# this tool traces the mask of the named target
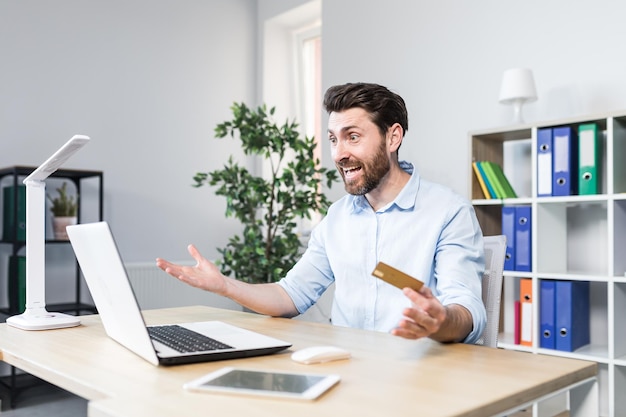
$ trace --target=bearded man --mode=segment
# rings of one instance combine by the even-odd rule
[[[178,265],[159,258],[156,265],[176,278],[193,286],[225,296],[250,309],[270,316],[295,317],[311,307],[331,284],[335,284],[331,321],[335,325],[388,332],[409,339],[428,337],[441,342],[475,343],[480,337],[486,324],[486,313],[481,297],[481,282],[484,269],[483,236],[471,203],[448,188],[421,178],[412,164],[399,160],[398,152],[408,128],[408,116],[404,99],[383,86],[369,83],[350,83],[331,87],[325,92],[324,105],[329,115],[328,134],[332,158],[344,182],[347,195],[331,205],[324,219],[314,228],[307,248],[302,257],[280,282],[265,284],[250,284],[226,277],[191,244],[188,249],[197,264],[193,266]],[[380,260],[423,281],[425,285],[418,291],[409,288],[399,289],[372,276],[372,272]]]

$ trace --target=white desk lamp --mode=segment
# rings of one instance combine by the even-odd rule
[[[6,322],[11,326],[25,330],[45,330],[78,326],[81,322],[77,317],[61,313],[49,313],[45,307],[45,179],[57,170],[61,165],[90,140],[88,136],[75,135],[41,165],[22,181],[26,186],[26,307],[24,313],[7,318]]]
[[[512,104],[514,109],[513,123],[516,124],[524,123],[522,115],[522,107],[524,103],[538,100],[533,74],[531,70],[526,68],[513,68],[505,71],[503,75],[500,92],[499,102],[503,104]]]

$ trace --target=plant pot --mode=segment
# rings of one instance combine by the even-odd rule
[[[66,226],[73,225],[77,223],[77,216],[60,216],[58,217],[53,217],[53,225],[54,235],[56,240],[68,240],[68,236],[66,232]]]

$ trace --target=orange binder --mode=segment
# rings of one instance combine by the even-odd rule
[[[528,278],[521,278],[520,283],[520,345],[528,346],[532,346],[533,330],[532,321],[532,279]]]

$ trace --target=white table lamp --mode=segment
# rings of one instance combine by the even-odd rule
[[[505,71],[503,75],[500,92],[499,102],[503,104],[512,104],[514,109],[513,122],[514,124],[524,123],[522,115],[522,107],[524,103],[529,102],[537,101],[537,94],[533,74],[531,70],[526,68],[513,68]]]
[[[45,179],[57,170],[61,165],[90,140],[88,136],[75,135],[41,165],[22,181],[26,186],[26,304],[24,313],[7,318],[7,324],[23,330],[45,330],[78,326],[81,322],[77,317],[60,313],[49,313],[45,307]]]

